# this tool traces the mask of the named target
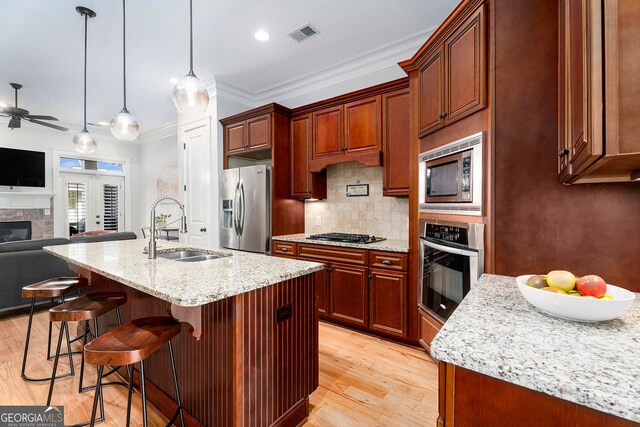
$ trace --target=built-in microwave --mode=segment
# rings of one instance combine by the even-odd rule
[[[482,167],[483,161],[482,150],[484,133],[480,132],[421,154],[419,158],[419,211],[426,213],[443,213],[482,216]]]

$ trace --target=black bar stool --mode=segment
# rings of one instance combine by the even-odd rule
[[[52,309],[55,302],[55,298],[59,298],[63,304],[65,300],[65,295],[80,288],[88,285],[88,279],[81,277],[65,277],[49,279],[34,284],[28,285],[22,288],[22,297],[31,299],[31,303],[22,365],[21,372],[21,376],[25,381],[35,382],[50,381],[51,377],[37,378],[33,378],[26,375],[26,367],[28,355],[35,304],[37,298],[49,298]],[[74,375],[74,371],[71,347],[71,343],[80,338],[70,340],[68,328],[65,330],[67,338],[67,352],[63,356],[69,355],[70,372],[59,377],[62,378]],[[52,323],[50,320],[48,333],[47,356],[48,361],[53,357],[50,354],[52,327]]]
[[[83,344],[86,344],[89,333],[89,321],[93,319],[94,327],[94,340],[98,337],[99,333],[98,328],[98,317],[115,309],[119,325],[122,325],[119,307],[127,302],[127,295],[123,292],[97,292],[91,294],[85,295],[57,306],[49,310],[50,322],[62,322],[60,328],[52,374],[49,379],[50,385],[46,404],[50,407],[55,382],[60,353],[62,342],[63,330],[66,330],[68,335],[68,321],[85,321],[85,332],[83,336]],[[83,388],[83,382],[85,355],[83,350],[81,366],[79,392],[96,386],[91,386]],[[101,412],[100,422],[104,420],[104,405],[102,399],[100,400]],[[97,384],[101,384],[103,373],[99,371]],[[108,383],[128,386],[128,384],[118,382]],[[76,427],[88,425],[89,421],[84,423],[77,424]],[[114,369],[103,376],[111,375],[115,371]],[[131,380],[131,374],[128,379]]]
[[[104,410],[102,402],[102,372],[105,365],[116,366],[126,366],[131,369],[135,363],[140,362],[140,378],[142,401],[143,421],[144,427],[148,426],[146,399],[144,361],[152,354],[167,344],[169,352],[178,408],[167,425],[171,426],[179,416],[181,421],[181,425],[185,426],[172,346],[171,339],[181,332],[181,324],[171,317],[149,317],[134,320],[112,330],[88,343],[84,349],[86,363],[97,365],[98,375],[98,383],[95,392],[90,425],[94,426],[98,401],[100,401],[102,415],[104,415]],[[133,391],[133,385],[132,376],[130,374],[126,426],[130,426],[131,398]]]

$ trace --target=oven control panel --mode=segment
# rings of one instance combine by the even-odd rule
[[[468,230],[467,228],[448,225],[430,223],[426,223],[425,232],[425,237],[458,244],[463,245],[468,245],[469,241]]]

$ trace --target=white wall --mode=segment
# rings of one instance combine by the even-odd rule
[[[45,159],[46,187],[37,189],[31,188],[16,188],[12,190],[6,186],[0,186],[0,192],[8,191],[23,192],[43,192],[54,193],[53,179],[60,179],[53,176],[53,152],[65,153],[72,157],[82,157],[89,158],[93,156],[81,156],[74,150],[72,141],[77,129],[72,129],[66,133],[23,122],[22,128],[12,130],[6,127],[6,120],[1,120],[0,125],[0,147],[20,149],[45,152]],[[126,143],[117,141],[112,135],[90,130],[97,142],[98,146],[94,155],[100,158],[128,163],[134,169],[134,159],[137,155],[138,147],[135,143]],[[135,225],[131,214],[132,204],[130,196],[125,194],[125,227],[128,231]],[[64,218],[56,217],[56,236],[63,236],[64,226],[62,222]],[[62,194],[54,194],[53,201],[55,206],[61,202]],[[135,178],[129,176],[131,188],[136,189]]]

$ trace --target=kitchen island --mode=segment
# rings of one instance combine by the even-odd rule
[[[148,242],[141,240],[120,241],[47,247],[45,251],[67,260],[72,269],[90,280],[89,291],[126,291],[129,300],[122,310],[123,321],[137,318],[170,314],[185,324],[182,333],[173,340],[182,401],[187,425],[246,426],[297,425],[308,416],[308,396],[318,385],[318,333],[315,291],[315,272],[324,269],[322,264],[292,260],[236,251],[193,248],[170,242],[159,243],[157,259],[150,260],[142,250]],[[148,400],[166,415],[171,416],[176,408],[170,370],[166,369],[169,354],[164,349],[151,356],[146,365]],[[197,250],[219,258],[195,262],[188,262],[162,258],[163,254],[183,250]],[[115,315],[110,314],[101,318],[101,332],[117,327]]]
[[[633,306],[621,317],[607,322],[593,323],[568,322],[542,313],[525,301],[516,286],[514,277],[483,275],[442,328],[431,344],[431,355],[440,362],[439,424],[448,426],[494,425],[533,426],[551,425],[566,426],[618,426],[637,425],[640,421],[640,302],[636,299]]]

